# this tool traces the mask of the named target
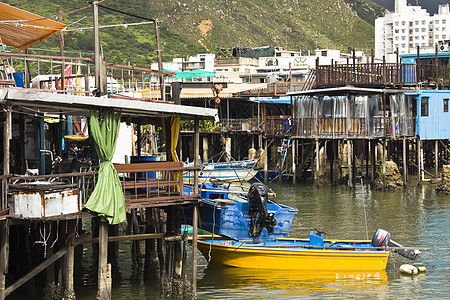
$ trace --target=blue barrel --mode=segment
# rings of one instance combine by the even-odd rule
[[[155,156],[142,156],[141,155],[140,160],[138,156],[131,156],[131,163],[142,163],[151,162],[155,161]],[[140,178],[156,178],[156,173],[155,171],[151,171],[149,172],[140,172],[136,175]]]

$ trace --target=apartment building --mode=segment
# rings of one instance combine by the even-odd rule
[[[377,18],[375,22],[375,57],[379,59],[385,56],[387,62],[395,62],[397,48],[400,55],[401,54],[415,53],[418,46],[421,52],[433,52],[436,45],[442,44],[446,41],[450,40],[450,13],[449,4],[439,5],[438,13],[431,16],[426,10],[419,6],[411,6],[407,5],[407,0],[395,0],[395,11],[387,13],[384,17]],[[441,50],[448,51],[447,46]]]

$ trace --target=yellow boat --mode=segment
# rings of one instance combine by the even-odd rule
[[[372,246],[371,241],[367,240],[322,240],[322,244],[312,239],[278,239],[258,244],[254,244],[231,240],[214,239],[212,240],[198,240],[198,248],[210,264],[244,268],[261,269],[286,270],[329,271],[378,271],[385,270],[390,251]],[[311,236],[315,238],[314,233]]]

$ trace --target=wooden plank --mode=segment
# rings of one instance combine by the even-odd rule
[[[166,180],[150,179],[148,180],[139,180],[135,182],[133,182],[135,181],[122,183],[122,187],[125,189],[129,189],[153,187],[167,187],[178,186],[180,185],[178,181],[174,179],[175,180]]]
[[[122,164],[116,164],[114,165],[118,173],[144,172],[149,171],[170,171],[183,170],[184,166],[183,162],[150,162],[146,163],[142,163]]]
[[[44,270],[59,259],[66,254],[67,250],[65,247],[54,254],[43,262],[37,266],[31,271],[21,278],[14,283],[5,290],[5,296],[7,296],[34,277],[35,276]]]
[[[134,199],[132,198],[127,198],[126,200],[126,204],[129,204],[143,202],[152,202],[171,201],[180,201],[193,200],[197,198],[193,195],[186,195],[182,196],[178,194],[178,196],[169,196],[141,198]]]

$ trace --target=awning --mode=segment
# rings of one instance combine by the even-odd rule
[[[4,3],[0,3],[0,36],[4,44],[18,48],[20,50],[25,50],[42,41],[65,29],[67,25],[40,16],[17,8]]]
[[[291,100],[289,96],[283,96],[279,97],[252,97],[248,99],[251,101],[263,103],[276,104],[291,104]]]
[[[249,83],[235,84],[229,83],[226,88],[219,92],[219,98],[231,98],[235,94],[246,91],[258,89],[262,89],[267,88],[267,83]],[[180,98],[210,98],[214,97],[213,93],[211,88],[183,88],[181,92]]]
[[[176,72],[175,79],[187,79],[204,78],[208,78],[215,77],[215,73],[211,71],[201,70],[203,69],[198,69],[196,70],[180,72]]]

